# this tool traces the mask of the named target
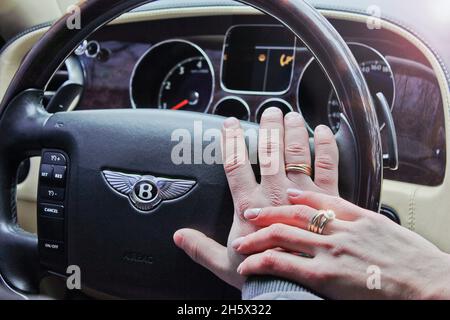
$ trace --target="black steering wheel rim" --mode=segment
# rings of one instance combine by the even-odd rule
[[[0,271],[11,285],[26,292],[37,292],[40,271],[36,237],[25,233],[18,228],[15,219],[15,171],[20,161],[29,156],[39,154],[41,150],[51,145],[68,146],[73,136],[58,136],[54,129],[61,123],[74,121],[77,119],[52,117],[41,108],[42,93],[50,77],[77,46],[81,42],[93,32],[121,14],[141,5],[153,1],[143,0],[88,0],[80,4],[80,13],[83,18],[82,29],[68,29],[66,25],[67,15],[56,22],[25,58],[10,85],[0,106],[0,133],[7,133],[12,138],[0,142],[0,173],[2,177],[0,181],[0,242],[2,246]],[[371,96],[359,67],[348,47],[338,33],[325,18],[303,0],[280,1],[276,0],[245,0],[240,2],[250,5],[274,17],[300,38],[311,51],[326,73],[333,85],[342,104],[342,108],[349,130],[343,140],[354,140],[356,146],[355,179],[350,182],[357,191],[351,199],[360,206],[371,210],[379,211],[382,174],[382,158],[380,134],[374,106]],[[211,125],[217,125],[216,121],[211,119]],[[53,126],[50,131],[49,124]]]

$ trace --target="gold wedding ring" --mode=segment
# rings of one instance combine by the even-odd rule
[[[296,172],[297,173],[301,173],[306,175],[310,177],[312,176],[312,168],[310,165],[304,164],[287,164],[285,168],[287,173],[292,172],[292,173]]]
[[[320,210],[311,220],[308,226],[308,231],[318,234],[322,235],[324,231],[324,230],[328,223],[336,219],[336,215],[334,211],[332,210]]]

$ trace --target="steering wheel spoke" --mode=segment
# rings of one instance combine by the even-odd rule
[[[37,237],[24,231],[17,226],[16,204],[16,173],[21,161],[31,156],[40,154],[42,129],[49,116],[41,106],[41,101],[43,94],[41,90],[27,90],[12,100],[0,122],[0,131],[2,138],[0,142],[0,186],[0,241],[1,245],[0,256],[0,269],[3,276],[10,286],[22,291],[30,293],[38,293],[39,271]]]

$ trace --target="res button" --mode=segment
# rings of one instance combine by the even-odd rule
[[[52,180],[52,181],[61,186],[62,184],[62,187],[65,183],[66,177],[66,167],[64,166],[55,165],[54,167],[53,165]]]

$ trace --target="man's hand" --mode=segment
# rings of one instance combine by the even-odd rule
[[[227,247],[223,246],[196,230],[184,229],[177,231],[174,236],[175,243],[182,249],[195,261],[211,271],[223,280],[239,289],[243,286],[245,278],[237,273],[237,268],[245,257],[236,253],[230,244],[236,239],[256,231],[258,227],[247,222],[243,215],[247,209],[254,208],[274,207],[289,204],[286,190],[293,188],[324,193],[331,195],[338,195],[338,150],[334,136],[330,129],[325,126],[319,126],[315,131],[315,148],[316,152],[314,181],[307,175],[297,172],[286,173],[285,168],[287,164],[299,164],[311,165],[311,156],[309,146],[309,136],[303,119],[299,113],[290,113],[283,118],[282,112],[276,108],[269,108],[264,113],[261,120],[258,151],[261,173],[261,184],[257,183],[249,160],[243,131],[238,120],[234,118],[227,119],[224,124],[223,131],[222,152],[225,171],[233,198],[234,206],[234,221],[230,233]]]

